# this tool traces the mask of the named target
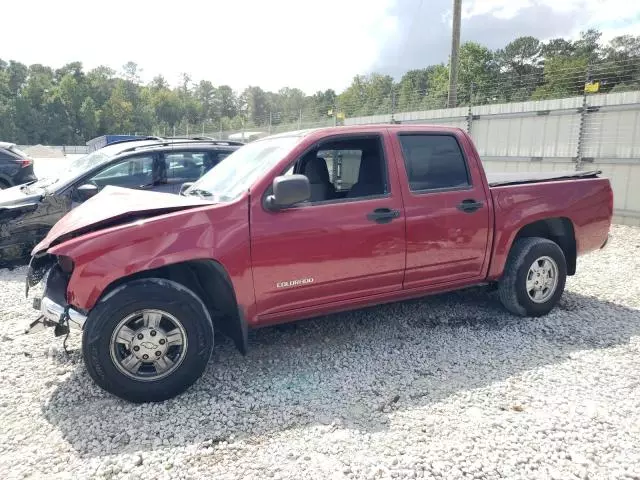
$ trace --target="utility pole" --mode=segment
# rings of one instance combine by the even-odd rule
[[[458,66],[458,57],[460,45],[461,17],[461,4],[462,0],[453,0],[453,11],[452,34],[449,79],[448,104],[449,109],[457,106],[457,88]]]

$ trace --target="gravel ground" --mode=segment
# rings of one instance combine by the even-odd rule
[[[640,278],[640,228],[614,227],[612,241],[605,250],[581,259],[577,276],[570,279],[560,307],[543,319],[520,319],[505,314],[495,298],[478,289],[376,308],[252,332],[248,357],[241,357],[227,340],[218,346],[204,378],[185,394],[162,404],[132,405],[105,394],[90,381],[78,352],[79,338],[71,337],[69,357],[49,330],[26,337],[21,331],[33,316],[24,299],[24,269],[0,270],[0,304],[3,308],[0,326],[0,478],[255,478],[335,479],[346,478],[502,478],[603,479],[640,478]]]

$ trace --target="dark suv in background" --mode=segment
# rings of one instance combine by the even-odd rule
[[[36,177],[34,173],[33,160],[24,153],[17,149],[14,143],[0,142],[0,190],[13,186],[35,181]]]
[[[179,194],[182,184],[195,181],[243,144],[238,142],[207,140],[179,139],[165,139],[151,137],[141,140],[120,141],[94,151],[61,167],[59,172],[26,185],[17,186],[0,191],[0,267],[20,263],[29,256],[30,250],[43,239],[54,224],[71,210],[93,196],[106,186],[114,186]]]

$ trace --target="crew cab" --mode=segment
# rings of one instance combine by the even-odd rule
[[[612,218],[613,196],[609,180],[592,171],[486,175],[471,138],[462,129],[420,125],[372,125],[305,130],[271,136],[242,146],[179,195],[108,187],[63,217],[34,249],[27,277],[27,291],[39,283],[43,293],[33,301],[42,316],[34,322],[55,327],[56,335],[67,335],[70,328],[83,330],[83,358],[92,379],[107,391],[133,402],[162,401],[183,392],[201,376],[211,355],[215,330],[231,337],[241,352],[246,354],[248,329],[479,285],[495,286],[506,309],[516,315],[533,317],[547,314],[562,296],[567,275],[574,275],[578,256],[605,246]]]

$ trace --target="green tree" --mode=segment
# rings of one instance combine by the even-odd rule
[[[466,42],[461,45],[459,56],[458,87],[457,95],[458,101],[458,105],[468,105],[471,100],[472,91],[475,92],[474,96],[480,98],[494,95],[497,90],[498,67],[493,54],[489,49],[475,42]]]
[[[264,91],[259,87],[250,86],[244,91],[240,97],[240,109],[249,125],[260,126],[269,124],[269,115],[267,97]]]
[[[541,54],[543,59],[556,57],[560,56],[564,57],[568,57],[572,56],[575,52],[575,47],[572,42],[562,38],[556,38],[550,40],[542,45],[541,50]]]
[[[579,58],[557,57],[553,57],[545,61],[544,70],[544,83],[533,92],[531,97],[533,100],[555,98],[580,95],[584,88],[585,75],[587,70],[588,60],[586,57]]]
[[[6,68],[8,79],[8,87],[10,95],[18,95],[21,89],[25,84],[28,77],[28,70],[27,66],[19,62],[11,60]]]
[[[422,108],[428,109],[441,108],[445,108],[447,103],[449,76],[449,68],[443,64],[439,64],[429,69],[427,76],[427,83],[428,87],[426,95],[422,98]]]
[[[602,91],[623,91],[633,89],[640,89],[640,61],[634,61],[634,59],[640,59],[640,36],[624,35],[613,38],[602,50],[604,61],[597,64],[591,68],[592,79],[600,82]]]
[[[238,100],[231,87],[227,85],[223,85],[218,87],[217,92],[217,98],[219,113],[221,117],[233,118],[237,116],[238,112]]]
[[[97,134],[99,126],[99,113],[95,101],[90,97],[86,97],[80,108],[79,115],[79,122],[81,131],[84,137],[89,139],[95,137]]]
[[[398,91],[398,97],[396,101],[396,105],[400,111],[407,111],[418,108],[422,100],[426,95],[429,88],[429,76],[436,67],[432,66],[424,69],[419,69],[411,70],[404,74],[399,82]]]
[[[189,74],[182,74],[174,88],[160,75],[146,85],[141,84],[141,69],[135,62],[127,62],[118,73],[103,65],[86,72],[81,62],[72,62],[55,69],[38,64],[27,67],[16,60],[0,60],[0,138],[21,143],[44,143],[55,144],[83,142],[96,135],[112,133],[170,133],[174,128],[182,133],[203,125],[209,130],[225,130],[283,124],[283,128],[333,124],[330,110],[352,116],[446,107],[449,69],[445,64],[429,65],[406,72],[397,82],[391,77],[373,72],[355,76],[349,86],[338,95],[333,89],[321,90],[309,95],[292,86],[269,92],[253,84],[239,95],[228,85],[217,86],[205,79],[194,85]],[[562,97],[581,95],[588,73],[591,80],[600,82],[600,92],[640,89],[640,36],[622,35],[603,45],[600,32],[594,29],[583,32],[576,41],[557,38],[542,43],[534,37],[519,37],[497,51],[492,51],[477,43],[467,42],[460,47],[458,97],[460,105]]]
[[[494,89],[500,92],[500,97],[505,101],[519,101],[528,99],[534,90],[542,83],[543,75],[543,59],[542,54],[543,46],[539,40],[530,36],[520,37],[506,45],[506,48],[496,51],[496,61],[500,71],[498,83]]]

